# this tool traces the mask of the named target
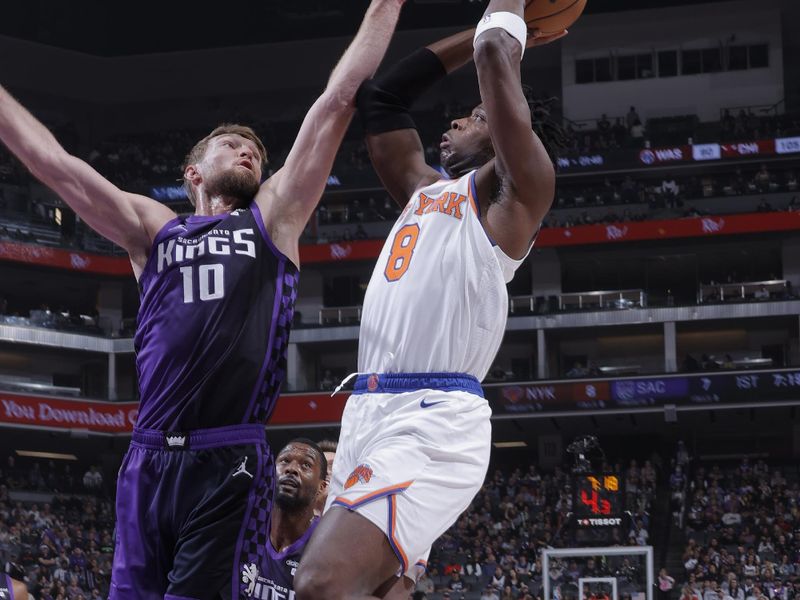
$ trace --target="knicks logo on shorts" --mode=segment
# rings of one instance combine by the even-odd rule
[[[365,484],[369,482],[373,475],[373,471],[370,466],[365,464],[363,465],[358,465],[348,477],[343,488],[348,489],[360,482]]]
[[[372,374],[368,377],[367,384],[367,388],[369,392],[374,392],[378,389],[379,383],[379,378],[377,374]]]

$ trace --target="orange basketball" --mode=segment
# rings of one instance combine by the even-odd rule
[[[544,35],[556,33],[568,28],[577,20],[584,10],[587,0],[526,0],[524,17],[530,34],[535,29],[539,29]]]

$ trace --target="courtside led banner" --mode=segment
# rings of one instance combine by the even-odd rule
[[[800,212],[773,212],[699,217],[656,221],[632,222],[578,226],[567,228],[548,228],[541,231],[536,243],[537,247],[554,247],[668,239],[800,230]],[[0,242],[0,261],[10,261],[112,276],[131,276],[131,267],[127,258],[98,255],[10,242]],[[303,265],[323,263],[365,260],[375,260],[379,255],[384,243],[384,239],[375,239],[327,244],[303,245],[300,249],[300,258]]]
[[[643,167],[661,167],[673,164],[716,161],[731,159],[756,158],[782,156],[800,153],[800,137],[781,138],[734,142],[719,142],[645,148],[636,150],[630,149],[622,149],[600,153],[590,153],[557,158],[557,169],[562,173]]]
[[[520,415],[542,413],[599,411],[611,409],[645,409],[667,405],[686,406],[697,406],[733,403],[748,403],[757,404],[761,402],[800,400],[800,369],[671,375],[630,378],[582,380],[573,382],[557,381],[486,385],[484,389],[494,414]]]
[[[565,380],[486,384],[482,388],[495,416],[533,416],[560,413],[589,413],[600,414],[608,410],[659,410],[666,405],[711,407],[723,404],[747,404],[753,406],[770,402],[800,402],[800,369],[744,371],[646,376],[606,379]],[[137,415],[138,404],[40,397],[0,392],[0,426],[20,426],[38,429],[77,429],[106,434],[131,434]],[[350,392],[344,391],[332,396],[327,392],[281,395],[267,427],[281,427],[338,425]]]
[[[138,402],[119,403],[51,398],[0,392],[0,424],[54,429],[80,429],[102,433],[126,433],[131,432],[138,414]]]
[[[85,430],[96,433],[117,434],[131,434],[138,414],[138,402],[116,402],[44,397],[27,395],[0,391],[0,425],[30,427],[37,429]],[[286,394],[280,396],[269,425],[317,424],[339,424],[349,392],[344,392],[331,397],[329,393],[315,394]]]

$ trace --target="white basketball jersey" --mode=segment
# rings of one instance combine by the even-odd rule
[[[416,192],[396,222],[383,248],[372,275],[366,294],[361,321],[358,364],[359,373],[467,373],[482,381],[490,368],[504,334],[508,310],[506,286],[523,260],[513,260],[491,242],[480,221],[473,171],[457,180],[441,180]]]

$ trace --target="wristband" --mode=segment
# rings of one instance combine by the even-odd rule
[[[516,39],[518,40],[521,46],[521,60],[526,48],[528,31],[526,22],[516,14],[509,12],[495,12],[486,15],[477,26],[473,41],[473,44],[481,34],[490,29],[497,28],[503,29]]]

